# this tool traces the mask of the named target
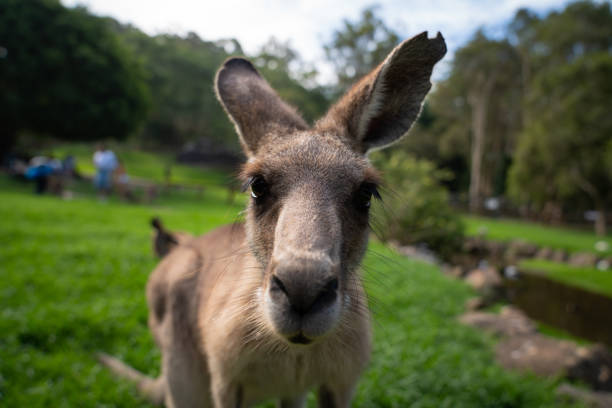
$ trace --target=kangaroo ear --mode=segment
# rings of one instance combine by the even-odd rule
[[[241,58],[229,58],[217,72],[215,83],[215,89],[217,97],[235,126],[245,153],[249,156],[254,155],[267,134],[307,129],[307,125],[295,110],[282,100],[248,60]]]
[[[324,129],[341,127],[340,132],[356,150],[364,154],[373,149],[384,147],[396,141],[406,134],[420,112],[423,100],[431,87],[430,78],[433,67],[446,53],[445,41],[440,33],[433,39],[428,39],[426,31],[397,46],[380,65],[354,85],[330,110],[317,126]]]

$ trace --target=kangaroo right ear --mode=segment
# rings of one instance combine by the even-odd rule
[[[235,126],[245,153],[249,156],[254,155],[266,135],[272,132],[276,135],[294,130],[306,130],[308,126],[295,110],[283,101],[263,78],[249,61],[243,58],[229,58],[217,72],[215,83],[215,91],[219,100]]]
[[[381,64],[357,83],[332,107],[328,113],[317,125],[321,130],[334,129],[357,151],[364,154],[373,149],[384,147],[396,141],[407,133],[420,112],[422,103],[431,86],[430,79],[433,67],[446,53],[445,41],[440,33],[433,39],[429,39],[426,31],[398,45]]]

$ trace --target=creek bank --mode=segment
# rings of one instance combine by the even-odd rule
[[[561,396],[584,402],[587,406],[600,407],[609,407],[612,400],[612,355],[605,346],[599,344],[582,346],[571,341],[552,338],[538,332],[536,323],[514,306],[504,306],[498,314],[479,311],[469,311],[458,318],[461,323],[483,330],[499,339],[495,347],[495,360],[506,369],[535,374],[542,377],[563,378],[588,385],[592,390],[581,389],[563,383],[556,392]]]

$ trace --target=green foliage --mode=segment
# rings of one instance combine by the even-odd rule
[[[225,59],[231,56],[244,54],[237,40],[205,41],[192,32],[184,36],[162,34],[151,37],[134,27],[122,25],[113,20],[108,21],[135,55],[141,59],[149,75],[148,82],[152,95],[152,109],[142,132],[138,137],[141,145],[151,147],[163,147],[176,150],[193,141],[206,141],[211,147],[220,146],[225,149],[238,150],[238,140],[233,127],[213,93],[215,73]],[[304,70],[298,53],[287,45],[272,39],[252,58],[261,70],[262,74],[283,98],[300,109],[308,121],[312,122],[324,113],[329,103],[322,91],[318,88],[308,89],[303,86],[315,72]]]
[[[147,81],[152,97],[152,107],[142,131],[138,136],[141,145],[149,147],[181,148],[186,142],[204,138],[211,143],[237,149],[238,143],[233,128],[216,99],[213,90],[214,75],[217,69],[228,56],[235,53],[241,54],[240,45],[235,41],[226,41],[218,44],[200,39],[195,33],[189,33],[184,37],[171,34],[162,34],[150,36],[131,26],[124,26],[110,19],[107,23],[112,26],[132,53],[140,58],[148,75]]]
[[[466,178],[470,179],[470,200],[485,196],[510,194],[518,204],[529,204],[533,210],[541,210],[545,203],[576,211],[610,208],[610,179],[610,142],[609,117],[603,113],[609,111],[610,75],[605,67],[612,48],[612,10],[610,2],[574,1],[561,10],[543,16],[526,9],[520,9],[502,34],[494,37],[481,28],[466,45],[457,50],[447,79],[437,84],[429,99],[429,108],[434,119],[427,131],[427,137],[422,137],[418,130],[408,137],[407,149],[418,154],[424,153],[440,167],[452,170],[458,183],[454,187],[467,190]],[[562,154],[577,151],[572,157]]]
[[[330,102],[326,95],[324,88],[316,86],[312,79],[317,76],[317,71],[307,66],[301,59],[298,53],[290,47],[289,43],[282,43],[272,37],[260,50],[254,57],[255,64],[260,70],[262,74],[281,97],[292,105],[298,108],[298,110],[308,122],[312,124],[326,112]],[[309,88],[304,87],[311,84]]]
[[[479,30],[467,44],[456,52],[448,79],[440,85],[430,99],[430,106],[435,116],[436,120],[431,127],[431,135],[412,142],[417,145],[437,142],[437,156],[442,159],[463,158],[458,164],[469,163],[471,167],[469,171],[470,205],[478,208],[484,196],[503,194],[503,185],[498,181],[505,179],[506,161],[520,122],[521,108],[520,58],[513,46],[505,39],[498,40],[489,38],[484,32]],[[467,166],[462,169],[455,166],[454,170],[467,171]]]
[[[20,131],[27,130],[70,140],[123,139],[136,131],[146,115],[148,103],[148,95],[143,68],[128,53],[108,27],[104,20],[90,15],[83,8],[67,9],[54,0],[5,0],[0,3],[0,46],[6,49],[6,55],[0,59],[0,115],[6,147],[11,147],[6,142]]]
[[[433,163],[425,160],[419,160],[401,150],[395,149],[385,156],[381,153],[373,158],[378,168],[382,170],[385,183],[389,191],[383,194],[383,201],[382,205],[375,207],[375,230],[386,240],[392,239],[404,244],[424,243],[444,257],[460,247],[463,234],[463,226],[459,218],[449,204],[447,191],[439,184],[451,176],[448,172],[436,169]]]
[[[512,169],[509,176],[510,192],[517,201],[534,203],[541,208],[548,201],[563,201],[583,193],[589,197],[593,206],[602,211],[612,203],[612,164],[607,156],[612,132],[612,117],[609,110],[610,96],[612,92],[612,55],[608,53],[586,54],[571,63],[548,69],[545,74],[536,77],[531,88],[529,98],[530,119],[522,132]]]
[[[494,219],[490,218],[464,215],[462,219],[466,227],[466,235],[471,236],[484,235],[488,239],[500,241],[508,241],[519,239],[539,246],[565,250],[569,252],[590,252],[602,255],[612,255],[612,234],[602,238],[597,236],[593,232],[577,229],[548,226],[529,222],[506,219]],[[595,244],[599,241],[607,242],[609,250],[602,252],[596,251]]]
[[[337,93],[343,92],[358,79],[365,75],[378,65],[399,42],[399,35],[389,28],[376,13],[376,6],[372,6],[363,10],[359,20],[354,22],[344,19],[342,28],[335,31],[330,42],[324,47],[327,58],[335,67],[337,78]]]
[[[181,196],[159,201],[153,206],[128,205],[111,201],[104,204],[86,196],[67,202],[54,197],[34,196],[1,177],[0,182],[0,217],[5,221],[0,231],[0,274],[3,283],[0,287],[0,405],[9,407],[88,406],[147,406],[132,386],[117,379],[95,362],[92,353],[101,350],[116,355],[149,375],[159,374],[159,353],[148,330],[144,285],[155,263],[151,255],[148,221],[152,215],[160,215],[169,227],[199,233],[234,220],[239,207],[228,208],[223,199],[205,195],[200,201]],[[553,392],[554,382],[508,373],[492,362],[492,340],[475,330],[457,323],[456,318],[473,292],[463,283],[446,278],[434,267],[400,257],[379,244],[373,243],[365,260],[365,276],[374,314],[374,352],[370,366],[358,385],[354,405],[372,407],[543,407],[564,406],[556,401]]]
[[[603,294],[608,296],[612,296],[612,273],[609,271],[603,271],[593,267],[577,267],[563,263],[558,263],[550,261],[533,259],[522,261],[519,266],[526,269],[531,272],[541,273],[552,279],[574,286],[580,287],[595,292]]]

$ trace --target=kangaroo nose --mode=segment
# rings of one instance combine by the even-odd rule
[[[333,304],[337,297],[338,281],[337,277],[329,277],[314,279],[308,276],[309,274],[298,271],[293,272],[281,271],[271,277],[270,288],[270,294],[274,302],[280,304],[287,302],[293,311],[299,315],[304,315],[318,312]]]

